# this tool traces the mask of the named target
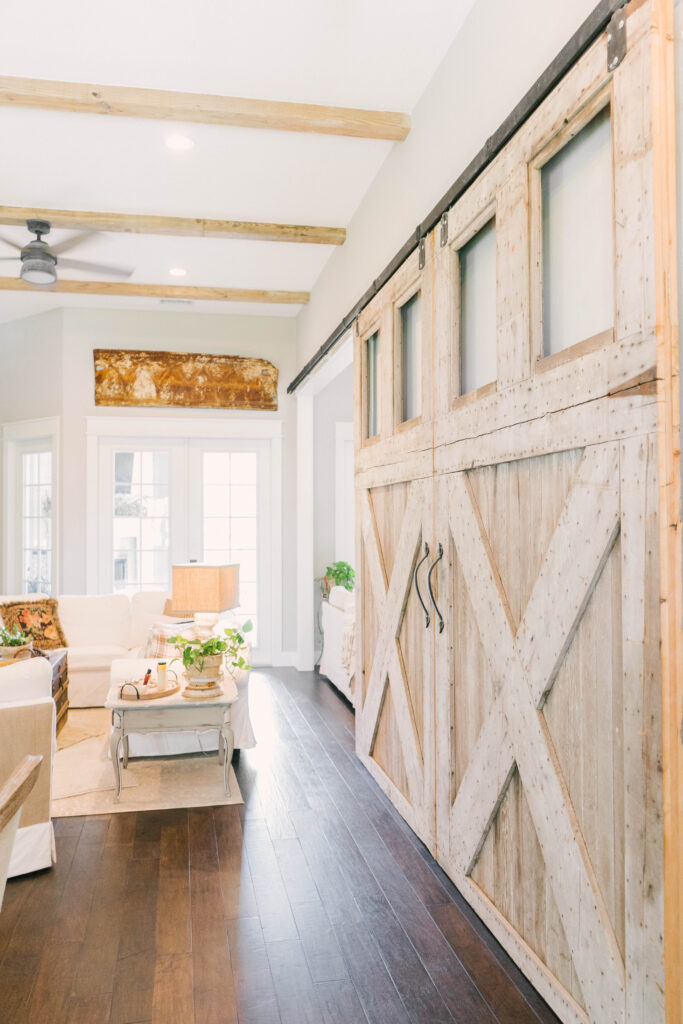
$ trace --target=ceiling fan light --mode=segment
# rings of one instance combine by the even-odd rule
[[[46,286],[56,283],[57,275],[54,264],[48,260],[37,258],[23,258],[20,273],[20,277],[25,281],[32,284]]]

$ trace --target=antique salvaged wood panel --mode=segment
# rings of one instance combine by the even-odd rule
[[[427,430],[407,446],[385,406],[401,399],[397,367],[387,354],[396,349],[395,293],[391,281],[360,317],[357,339],[357,493],[361,612],[358,658],[357,750],[364,763],[509,953],[566,1024],[660,1024],[664,1021],[659,549],[651,78],[650,8],[642,2],[628,16],[628,52],[621,66],[609,73],[604,38],[595,43],[449,212],[446,226],[428,238],[422,280],[431,280],[431,339],[422,341],[431,361],[431,446]]]
[[[238,356],[117,349],[95,349],[93,353],[95,374],[95,404],[104,406],[175,407],[253,410],[277,410],[278,369],[267,360]]]

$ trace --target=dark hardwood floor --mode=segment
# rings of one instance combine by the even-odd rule
[[[353,755],[353,713],[324,679],[285,669],[251,674],[251,708],[260,745],[242,754],[237,773],[245,805],[55,820],[59,861],[53,869],[9,882],[0,921],[0,1024],[329,1024],[549,1024],[558,1020],[495,942]]]

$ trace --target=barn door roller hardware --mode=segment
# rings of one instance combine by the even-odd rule
[[[625,4],[614,12],[607,27],[607,71],[613,71],[622,63],[626,55],[627,49],[626,11]]]
[[[420,270],[424,269],[426,258],[426,246],[424,233],[422,234],[420,225],[416,230],[416,239],[418,251],[418,269]]]
[[[613,68],[609,62],[615,58],[608,54],[609,71],[619,66],[626,52],[626,7],[629,0],[601,0],[579,28],[456,180],[451,187],[350,311],[290,383],[286,392],[293,393],[315,368],[329,353],[354,319],[416,249],[424,246],[424,239],[439,223],[444,215],[479,176],[591,45],[614,23],[616,30],[613,40],[617,53],[621,54]],[[420,267],[423,267],[423,256],[419,255]]]
[[[440,246],[443,247],[448,243],[448,210],[443,212],[440,222]]]

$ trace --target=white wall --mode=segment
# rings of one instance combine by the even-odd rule
[[[353,369],[351,365],[315,396],[314,405],[314,470],[315,510],[314,563],[315,577],[323,576],[327,564],[335,560],[335,426],[338,421],[353,421]]]
[[[298,367],[304,365],[422,221],[594,7],[597,0],[574,0],[567,4],[548,4],[547,0],[478,0],[412,113],[412,129],[405,142],[395,143],[347,228],[347,242],[333,253],[311,293],[311,301],[298,316]]]
[[[60,387],[62,350],[62,310],[57,309],[0,325],[0,423],[59,415],[62,405],[62,396]]]

